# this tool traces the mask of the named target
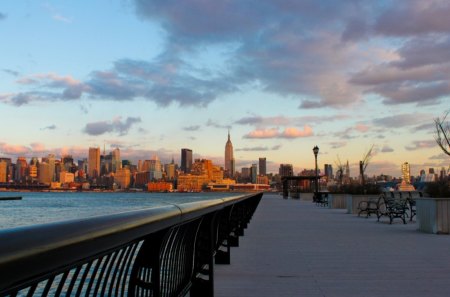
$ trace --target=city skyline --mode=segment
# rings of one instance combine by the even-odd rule
[[[355,1],[348,2],[326,1],[319,5],[314,1],[221,1],[207,2],[189,0],[181,2],[109,1],[65,3],[55,1],[37,2],[5,1],[0,9],[0,33],[3,37],[0,76],[0,106],[3,128],[0,143],[0,156],[9,158],[72,154],[75,158],[86,154],[87,148],[107,146],[108,152],[120,147],[122,159],[145,160],[157,155],[163,160],[179,159],[181,148],[191,148],[195,158],[206,158],[224,166],[223,149],[228,129],[232,133],[236,168],[249,167],[263,157],[267,158],[267,172],[275,172],[280,164],[293,163],[295,172],[314,167],[313,146],[320,146],[318,164],[334,164],[338,157],[343,161],[349,160],[354,176],[357,171],[357,163],[373,143],[375,154],[367,169],[367,175],[380,174],[401,175],[401,164],[408,161],[413,176],[422,169],[448,167],[449,161],[433,140],[434,119],[449,109],[449,100],[450,40],[450,22],[445,21],[450,13],[450,4],[445,1]],[[405,25],[403,19],[410,19],[412,26]]]

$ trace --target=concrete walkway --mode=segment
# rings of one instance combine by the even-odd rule
[[[231,265],[215,265],[215,297],[274,296],[324,296],[328,297],[341,296],[450,296],[450,236],[419,233],[415,222],[404,225],[400,220],[395,220],[393,225],[389,225],[386,218],[381,223],[376,222],[376,218],[360,218],[354,215],[346,214],[344,210],[321,208],[310,202],[295,200],[283,200],[279,195],[265,194],[253,218],[240,241],[240,246],[231,250]]]

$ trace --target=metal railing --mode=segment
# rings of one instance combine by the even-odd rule
[[[0,231],[0,296],[178,296],[184,296],[189,292],[191,296],[214,296],[214,264],[230,264],[230,246],[238,246],[239,241],[261,198],[262,193],[248,195],[175,205],[171,205],[98,217],[9,229]]]

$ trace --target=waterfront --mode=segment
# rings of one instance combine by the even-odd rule
[[[159,206],[170,203],[183,203],[227,197],[236,196],[242,193],[148,193],[144,192],[132,193],[116,192],[118,193],[70,192],[0,192],[0,197],[22,196],[22,200],[0,201],[0,229],[10,228],[29,225],[104,215]]]

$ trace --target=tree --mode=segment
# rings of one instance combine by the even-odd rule
[[[342,186],[343,178],[345,170],[345,166],[341,161],[339,156],[338,154],[337,159],[335,162],[336,168],[337,166],[336,177],[338,181],[339,186]]]
[[[363,187],[364,189],[365,183],[365,172],[368,165],[372,157],[372,154],[374,146],[373,144],[372,146],[364,155],[362,159],[359,163],[359,166],[361,178],[361,184]]]
[[[436,130],[435,137],[436,142],[443,152],[449,156],[450,156],[450,125],[448,121],[446,123],[446,119],[450,112],[450,110],[448,110],[440,119],[439,117],[434,119],[435,125]]]

